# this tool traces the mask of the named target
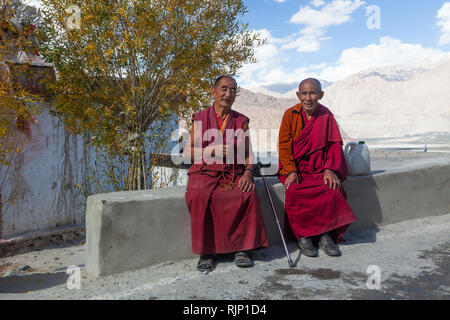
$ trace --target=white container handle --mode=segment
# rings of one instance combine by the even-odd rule
[[[350,146],[357,145],[359,144],[354,142],[350,142],[346,144],[345,149],[345,153],[348,154],[348,149],[349,151]]]

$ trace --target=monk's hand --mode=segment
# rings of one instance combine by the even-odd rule
[[[341,183],[340,179],[337,176],[334,172],[328,169],[326,169],[324,173],[324,178],[323,176],[324,182],[325,184],[329,185],[330,189],[336,190],[336,189],[340,187]]]
[[[248,171],[245,171],[245,172],[241,178],[239,180],[238,185],[239,189],[243,192],[250,192],[254,190],[255,190],[255,185],[252,174]]]
[[[285,189],[288,190],[288,189],[292,183],[296,182],[297,183],[299,182],[297,173],[295,172],[291,172],[287,177],[284,184]]]

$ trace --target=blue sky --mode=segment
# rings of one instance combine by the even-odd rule
[[[259,0],[243,0],[249,12],[241,19],[249,24],[249,28],[267,39],[267,44],[256,49],[256,57],[259,63],[246,65],[240,70],[237,79],[240,86],[250,89],[263,86],[267,87],[287,83],[297,83],[303,78],[312,76],[331,82],[337,81],[350,75],[369,68],[402,64],[416,64],[426,61],[432,62],[441,59],[446,55],[450,55],[450,1],[435,0]],[[22,0],[27,3],[36,4],[40,0]]]
[[[336,81],[368,68],[401,64],[415,64],[424,61],[435,61],[440,59],[450,51],[450,2],[433,0],[425,1],[387,0],[243,0],[249,12],[242,19],[249,23],[249,28],[259,33],[267,40],[267,44],[256,49],[257,64],[247,65],[240,71],[238,79],[241,86],[249,88],[298,81],[307,76],[314,76],[327,81]]]

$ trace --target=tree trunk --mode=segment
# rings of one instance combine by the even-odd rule
[[[143,190],[147,189],[146,164],[145,144],[139,139],[133,140],[133,145],[131,153],[129,157],[129,166],[128,171],[126,188],[128,191],[137,190]]]

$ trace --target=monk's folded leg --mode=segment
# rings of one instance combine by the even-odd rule
[[[214,238],[214,227],[211,213],[209,209],[209,205],[211,194],[217,184],[217,180],[207,175],[199,174],[191,174],[189,178],[185,196],[187,206],[190,213],[191,223],[191,234],[192,252],[199,255],[211,254],[215,253]]]
[[[256,191],[248,192],[242,192],[236,185],[232,191],[223,191],[216,189],[212,194],[209,208],[211,211],[214,228],[214,237],[216,253],[226,253],[249,250],[268,246],[268,241],[266,232],[260,209]]]
[[[309,186],[305,187],[300,184],[295,184],[290,187],[286,193],[286,199],[285,206],[291,228],[297,238],[304,237],[309,237],[323,234],[331,231],[335,241],[340,241],[342,235],[350,224],[355,220],[354,214],[340,191],[331,189],[328,186],[319,184],[314,186]]]

